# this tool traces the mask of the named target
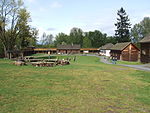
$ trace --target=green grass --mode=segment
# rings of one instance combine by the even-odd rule
[[[48,54],[40,53],[36,53],[38,54],[33,54],[30,56],[38,57],[42,56],[46,56],[47,55],[48,57]]]
[[[141,63],[139,62],[137,62],[125,61],[118,60],[117,63],[117,64],[121,64],[132,65],[141,65]]]
[[[99,58],[94,57],[90,56],[77,56],[77,60],[74,62],[72,59],[71,65],[51,67],[16,66],[12,64],[12,61],[8,60],[0,59],[0,113],[102,113],[146,113],[150,112],[150,72],[141,71],[126,67],[119,66],[115,65],[110,65],[104,64],[99,62]],[[75,56],[58,56],[60,59],[70,57],[68,58],[72,58]]]
[[[137,62],[127,61],[117,60],[116,63],[118,64],[131,65],[141,65],[142,63],[138,61]],[[109,62],[112,62],[112,60],[108,58],[107,58]]]

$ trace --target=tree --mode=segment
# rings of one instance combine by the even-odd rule
[[[64,33],[60,33],[57,35],[56,36],[54,43],[55,47],[60,44],[64,43],[69,44],[69,36]]]
[[[115,37],[113,36],[107,36],[106,43],[110,43],[115,44],[117,43]]]
[[[150,34],[150,17],[146,17],[139,23],[134,25],[132,29],[131,30],[132,41],[135,43],[138,43],[141,39],[145,37],[145,36]]]
[[[52,34],[48,35],[47,36],[45,32],[44,31],[42,38],[41,36],[42,40],[41,38],[41,43],[43,47],[51,47],[53,45],[53,41],[54,37]]]
[[[30,41],[29,42],[29,46],[33,46],[37,45],[38,32],[39,31],[35,28],[30,28],[30,35],[33,37],[29,39]]]
[[[5,54],[6,57],[6,55],[8,50],[10,50],[14,49],[16,40],[16,36],[15,34],[17,29],[16,25],[18,17],[18,12],[22,6],[23,4],[24,3],[20,0],[17,1],[13,0],[1,0],[0,3],[0,14],[1,30],[2,28],[1,32],[1,36],[0,39],[2,43]]]
[[[117,23],[115,25],[117,28],[117,30],[115,30],[115,34],[117,42],[126,42],[130,41],[130,34],[129,30],[131,25],[129,21],[131,20],[128,18],[128,16],[123,8],[121,7],[120,11],[119,9],[117,13],[117,16],[118,14],[119,18],[117,18]]]
[[[138,24],[135,24],[131,30],[131,39],[133,43],[136,43],[144,37],[143,34],[143,29],[142,25]]]
[[[46,40],[45,44],[48,45],[53,44],[53,42],[54,36],[51,34],[46,36]]]
[[[91,46],[91,41],[88,37],[84,37],[83,42],[83,48],[90,48]]]
[[[85,33],[85,36],[89,38],[91,40],[91,44],[92,46],[90,47],[95,47],[96,48],[100,47],[106,43],[106,41],[107,37],[106,39],[107,35],[105,34],[104,34],[97,30],[93,31],[92,31]]]
[[[42,45],[45,45],[46,39],[46,33],[44,32],[42,36],[40,41]]]
[[[2,47],[6,57],[8,51],[12,50],[19,49],[29,46],[33,44],[35,45],[38,32],[35,28],[31,28],[28,24],[30,20],[30,15],[24,7],[23,9],[23,4],[22,0],[1,0],[0,3],[0,31],[1,29],[0,38],[0,42],[2,43]]]
[[[69,43],[72,44],[72,43],[75,44],[80,44],[82,48],[83,40],[83,33],[82,29],[78,28],[72,28],[70,32],[70,34]]]
[[[31,33],[30,32],[31,29],[29,25],[28,24],[29,20],[30,22],[30,15],[24,7],[22,10],[21,8],[18,12],[18,18],[16,26],[18,30],[16,32],[14,35],[16,35],[17,39],[16,38],[16,43],[19,49],[26,47],[30,45],[30,42],[32,39],[33,38]]]

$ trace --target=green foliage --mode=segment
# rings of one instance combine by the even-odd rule
[[[86,48],[90,48],[91,46],[91,41],[88,37],[84,37],[83,42],[83,46],[81,47]]]
[[[0,31],[1,29],[0,40],[1,42],[3,47],[2,47],[6,57],[7,51],[11,50],[20,49],[25,47],[30,46],[34,44],[35,46],[37,34],[37,30],[31,28],[28,24],[28,23],[30,20],[30,15],[24,7],[23,9],[23,4],[22,0],[1,0],[0,3],[1,9],[3,10],[0,10]]]
[[[116,38],[113,36],[107,36],[107,38],[106,43],[110,43],[115,44],[117,43]]]
[[[120,42],[118,43],[122,42],[126,42],[130,41],[130,34],[129,29],[131,25],[129,21],[130,21],[124,9],[123,10],[122,6],[120,10],[118,10],[117,15],[120,17],[118,18],[117,19],[117,23],[115,25],[117,28],[117,30],[115,30],[115,34],[117,42]]]
[[[46,35],[46,33],[44,32],[42,37],[40,38],[42,38],[40,42],[41,42],[42,47],[49,47],[53,46],[54,42],[53,39],[54,41],[54,36],[52,34]]]
[[[69,41],[70,45],[71,43],[76,44],[80,44],[82,48],[83,40],[83,33],[82,29],[78,28],[72,28],[70,32]]]
[[[72,28],[70,34],[71,35],[67,35],[63,33],[59,33],[56,37],[54,42],[55,46],[55,47],[59,44],[79,44],[82,46],[80,47],[85,47],[85,48],[89,47],[96,48],[101,47],[101,46],[106,44],[107,43],[111,43],[115,44],[116,42],[115,38],[113,37],[108,36],[107,38],[107,34],[104,33],[104,34],[101,32],[97,30],[94,31],[84,32],[79,28]]]
[[[28,46],[30,41],[30,38],[32,38],[30,35],[30,26],[28,24],[30,17],[30,16],[26,9],[20,9],[18,15],[17,28],[19,31],[17,34],[17,36],[16,43],[19,49],[23,48]]]
[[[150,33],[150,17],[146,17],[139,23],[134,25],[132,29],[131,30],[132,41],[137,44],[138,44],[139,41],[147,35],[149,35]]]
[[[57,34],[54,42],[56,48],[57,46],[58,45],[59,45],[63,43],[69,44],[70,40],[69,42],[69,36],[64,33],[59,33],[58,36]]]
[[[102,46],[102,45],[106,44],[107,36],[108,35],[104,34],[97,30],[96,29],[93,33],[92,31],[86,33],[86,37],[87,37],[91,40],[91,44],[93,48],[94,47],[97,48]]]

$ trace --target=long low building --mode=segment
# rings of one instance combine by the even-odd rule
[[[88,53],[99,53],[99,48],[80,48],[80,45],[75,44],[73,45],[58,45],[57,48],[34,48],[34,53],[40,53],[53,54],[57,54],[55,53],[60,54],[73,54]]]
[[[80,53],[99,53],[99,48],[81,48],[80,51]]]
[[[58,45],[57,48],[57,53],[64,54],[79,54],[80,52],[80,45],[76,44],[71,44],[69,45]]]
[[[57,52],[57,48],[34,48],[34,53],[41,53],[52,54],[56,54]]]
[[[28,47],[25,49],[17,51],[16,50],[12,51],[8,51],[7,54],[8,58],[12,59],[11,58],[22,56],[20,57],[27,56],[33,54],[39,53],[52,54],[73,54],[88,53],[99,53],[99,48],[80,48],[80,45],[74,44],[74,45],[72,44],[70,45],[58,45],[57,48],[40,48],[32,47]]]

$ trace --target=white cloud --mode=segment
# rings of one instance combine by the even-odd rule
[[[47,31],[55,31],[57,29],[55,28],[48,28]]]
[[[50,4],[51,9],[52,8],[61,8],[62,6],[62,4],[56,1]]]
[[[143,18],[146,17],[150,17],[150,14],[145,14],[143,17]]]

